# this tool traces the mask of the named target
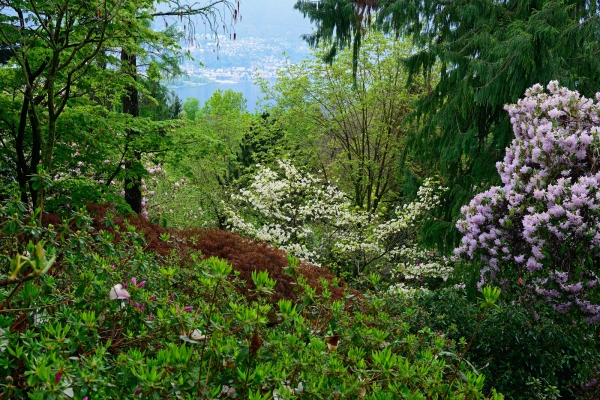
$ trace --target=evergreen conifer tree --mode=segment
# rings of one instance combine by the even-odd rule
[[[555,0],[459,0],[450,2],[437,0],[324,0],[318,2],[298,1],[295,7],[317,25],[316,33],[306,38],[314,45],[321,41],[330,42],[332,57],[340,46],[359,46],[364,29],[373,27],[414,41],[415,53],[405,61],[411,76],[422,73],[428,76],[436,75],[435,84],[420,101],[413,117],[420,122],[412,137],[410,149],[415,156],[440,172],[444,182],[451,190],[447,193],[446,206],[440,218],[425,227],[425,237],[430,242],[451,247],[459,236],[453,227],[460,208],[475,192],[494,183],[497,176],[495,162],[500,160],[513,135],[504,105],[516,102],[526,89],[536,83],[546,84],[552,80],[590,97],[600,88],[600,5],[597,1]]]

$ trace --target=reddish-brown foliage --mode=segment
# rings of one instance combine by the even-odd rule
[[[193,248],[201,251],[205,257],[214,256],[228,260],[236,271],[240,271],[240,278],[246,282],[246,289],[255,289],[250,277],[253,271],[268,271],[270,277],[276,280],[275,293],[273,298],[275,302],[282,298],[296,300],[297,294],[294,290],[296,286],[296,279],[284,271],[288,264],[285,252],[273,248],[267,244],[251,240],[229,232],[214,229],[212,230],[197,230],[179,231],[175,233],[187,238],[188,246],[194,240]],[[307,278],[307,282],[310,286],[318,289],[317,294],[321,291],[320,278],[330,281],[336,277],[325,267],[318,267],[305,263],[300,263],[298,272]],[[330,288],[334,299],[342,298],[344,288],[343,282],[341,287]]]
[[[271,300],[276,303],[281,298],[296,300],[298,293],[294,290],[297,286],[296,278],[284,271],[288,264],[285,252],[274,248],[265,243],[245,238],[230,232],[214,229],[197,229],[183,230],[167,229],[136,216],[125,219],[116,215],[111,206],[105,205],[89,205],[87,209],[93,219],[92,225],[96,231],[104,230],[114,234],[117,242],[125,240],[127,230],[126,223],[135,226],[138,232],[142,232],[146,240],[145,250],[165,259],[174,254],[182,267],[192,267],[194,263],[191,256],[200,252],[204,258],[215,256],[229,261],[235,271],[239,271],[239,278],[245,282],[244,294],[249,296],[254,287],[251,277],[253,271],[268,271],[271,278],[276,280],[275,292]],[[300,263],[298,273],[304,276],[311,287],[316,288],[318,294],[322,291],[321,278],[331,283],[335,276],[325,267],[319,267],[306,263]],[[329,288],[335,301],[341,299],[346,286],[341,279],[338,286]],[[60,218],[52,214],[44,214],[43,223],[60,224]],[[160,234],[169,234],[171,239],[167,242],[161,239]]]

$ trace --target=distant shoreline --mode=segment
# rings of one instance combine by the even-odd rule
[[[236,92],[241,92],[247,101],[247,108],[248,112],[252,113],[258,110],[260,106],[258,103],[264,96],[259,86],[255,85],[253,80],[244,79],[237,81],[216,81],[214,80],[202,82],[182,81],[178,81],[173,84],[166,84],[168,89],[176,93],[179,98],[184,102],[189,97],[197,98],[200,102],[200,108],[210,98],[215,91],[220,90],[226,90],[230,89]],[[274,79],[267,79],[271,82],[274,82]]]

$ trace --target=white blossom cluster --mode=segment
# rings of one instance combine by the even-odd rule
[[[279,173],[267,167],[259,167],[248,189],[243,189],[238,193],[232,195],[233,202],[242,204],[245,209],[251,209],[258,218],[250,222],[241,217],[231,205],[225,205],[225,211],[231,229],[244,234],[273,244],[301,259],[307,259],[318,264],[319,257],[316,251],[307,247],[306,243],[314,234],[314,227],[330,224],[334,221],[341,221],[346,219],[348,211],[348,203],[344,198],[344,194],[332,185],[325,185],[316,177],[310,174],[303,174],[288,161],[278,161]]]
[[[402,246],[399,250],[399,259],[404,260],[399,265],[399,272],[408,279],[415,279],[421,277],[429,277],[434,278],[441,277],[444,281],[447,280],[453,269],[449,259],[445,257],[438,257],[432,252],[417,245],[411,246]]]
[[[415,287],[407,286],[405,283],[401,282],[390,286],[388,289],[388,294],[400,296],[405,297],[413,297],[417,294],[431,292],[427,288],[423,287]]]
[[[395,209],[395,217],[386,221],[375,215],[354,209],[344,193],[334,186],[322,181],[313,175],[301,172],[288,161],[278,161],[279,171],[260,165],[249,187],[233,194],[231,204],[224,205],[230,228],[240,233],[272,244],[299,258],[307,260],[317,265],[339,259],[356,268],[356,273],[375,263],[386,264],[396,275],[411,279],[426,277],[441,277],[445,280],[451,271],[450,262],[432,252],[417,245],[417,231],[432,210],[440,204],[440,195],[445,189],[431,179],[426,180],[418,192],[416,201]]]

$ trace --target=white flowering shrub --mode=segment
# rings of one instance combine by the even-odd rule
[[[432,180],[427,180],[419,190],[416,201],[396,209],[394,218],[385,222],[375,215],[353,209],[346,195],[334,186],[310,174],[301,172],[288,161],[278,161],[279,170],[259,166],[249,186],[232,195],[232,202],[224,206],[230,228],[235,231],[272,244],[299,258],[304,259],[316,264],[341,265],[344,270],[352,270],[356,276],[366,268],[377,268],[386,270],[393,279],[406,279],[415,280],[429,277],[446,279],[451,271],[449,260],[419,246],[417,233],[420,226],[431,210],[440,203],[440,194],[444,189]]]
[[[500,282],[507,286],[522,281],[559,311],[565,312],[572,308],[579,309],[589,322],[600,321],[600,300],[598,270],[600,251],[600,175],[598,166],[600,162],[600,93],[596,94],[597,103],[559,85],[555,80],[547,85],[548,93],[538,84],[527,90],[524,98],[515,105],[506,105],[516,137],[507,150],[504,161],[496,165],[504,186],[496,186],[476,196],[462,211],[465,218],[457,223],[458,228],[464,235],[461,246],[454,250],[456,254],[467,259],[480,258],[485,264],[481,271],[481,284],[492,281]]]
[[[334,221],[346,221],[350,216],[344,194],[332,185],[324,185],[317,177],[299,172],[289,161],[278,161],[280,172],[264,167],[259,167],[249,187],[232,195],[233,202],[241,206],[234,209],[230,204],[225,209],[231,229],[257,239],[269,242],[302,259],[307,259],[316,263],[320,262],[319,246],[309,246],[314,238],[316,226],[324,228],[328,235],[339,229],[339,224],[335,226]],[[245,209],[251,212],[242,217],[240,212]]]

